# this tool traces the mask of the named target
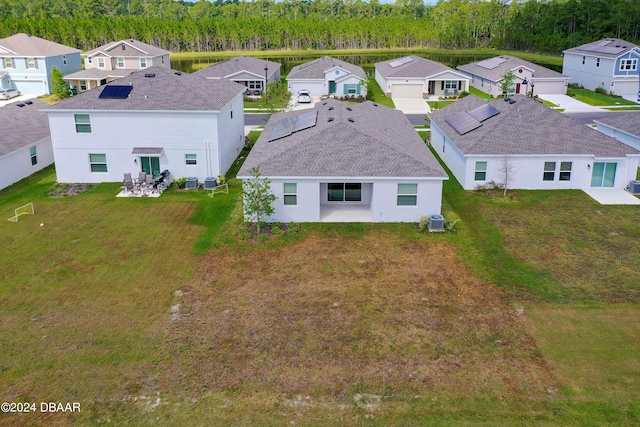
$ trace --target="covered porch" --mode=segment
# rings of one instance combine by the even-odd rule
[[[329,205],[323,204],[320,208],[320,222],[373,222],[370,206],[368,205]]]

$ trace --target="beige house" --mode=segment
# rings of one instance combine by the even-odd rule
[[[128,39],[104,45],[82,54],[84,61],[84,70],[69,74],[64,77],[72,89],[76,89],[80,93],[105,84],[128,75],[132,72],[154,66],[170,68],[170,52],[148,44],[132,39]]]

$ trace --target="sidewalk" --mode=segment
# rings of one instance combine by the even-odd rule
[[[584,112],[594,112],[601,111],[603,107],[598,107],[592,106],[577,100],[567,95],[551,94],[539,94],[538,97],[547,101],[553,103],[557,105],[559,109],[563,109],[565,113]]]

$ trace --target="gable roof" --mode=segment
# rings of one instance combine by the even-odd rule
[[[616,129],[634,136],[640,138],[640,112],[629,112],[619,116],[609,117],[605,117],[593,120],[595,123],[602,124]]]
[[[364,70],[358,66],[329,56],[325,56],[303,64],[293,67],[287,76],[287,80],[298,79],[324,79],[326,71],[336,67],[339,67],[362,79],[365,75]]]
[[[466,79],[467,77],[455,70],[440,63],[417,56],[412,55],[410,56],[375,63],[376,70],[382,74],[386,78],[425,78],[447,72],[452,72]]]
[[[350,106],[337,100],[330,99],[316,105],[314,110],[301,110],[273,115],[240,170],[237,176],[249,176],[252,167],[259,167],[262,176],[279,177],[291,176],[306,177],[422,177],[446,178],[447,174],[429,150],[402,112],[370,102]],[[272,131],[283,121],[308,114],[317,110],[316,124],[282,138],[269,141]]]
[[[169,51],[144,43],[134,39],[128,39],[110,43],[100,46],[82,54],[82,56],[93,56],[101,53],[108,56],[127,57],[155,57],[163,55],[170,55]]]
[[[48,57],[75,53],[79,53],[81,50],[64,45],[23,33],[18,33],[0,40],[0,56],[7,57]]]
[[[429,115],[430,120],[438,126],[464,155],[594,155],[600,157],[620,157],[630,154],[640,154],[640,152],[624,144],[545,106],[536,100],[522,95],[512,96],[513,104],[499,99],[488,104],[499,110],[499,114],[482,121],[482,125],[461,136],[446,120],[459,113],[469,111],[487,102],[473,95],[467,97]]]
[[[531,69],[533,78],[546,79],[556,78],[561,79],[568,79],[570,78],[558,72],[524,60],[511,56],[503,55],[498,57],[490,58],[490,61],[496,61],[491,63],[486,63],[485,60],[459,66],[458,70],[496,82],[509,70],[513,70],[521,67]]]
[[[49,105],[33,98],[31,105],[27,104],[23,101],[18,103],[9,104],[0,108],[0,121],[3,125],[3,132],[0,132],[0,157],[32,144],[45,138],[50,136],[49,122],[46,114],[38,110]],[[22,107],[17,107],[20,103],[25,105]]]
[[[605,57],[616,58],[627,53],[633,49],[639,47],[634,44],[621,39],[611,38],[607,38],[601,40],[589,43],[563,51],[565,53],[585,54]]]
[[[282,64],[258,58],[243,56],[239,56],[234,58],[211,65],[194,73],[206,78],[228,78],[233,75],[246,71],[261,77],[265,75],[264,69],[266,64],[268,71],[269,78],[280,69]]]
[[[64,110],[131,111],[219,111],[235,97],[240,93],[244,93],[245,87],[227,80],[207,80],[200,77],[158,66],[156,66],[133,72],[127,76],[72,97],[48,108],[44,111]],[[107,88],[113,86],[132,86],[130,96],[123,99],[108,99],[100,98],[101,93]]]

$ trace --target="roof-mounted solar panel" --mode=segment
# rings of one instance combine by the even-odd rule
[[[481,122],[500,113],[501,112],[491,105],[487,103],[468,111],[469,115],[478,121]]]
[[[315,126],[317,121],[317,110],[293,117],[289,117],[281,120],[275,125],[268,139],[269,142],[286,137],[295,132]]]
[[[461,135],[463,135],[477,128],[482,126],[482,123],[477,120],[467,113],[466,112],[462,112],[454,115],[444,120],[451,126]]]
[[[99,98],[104,99],[126,99],[129,95],[133,87],[129,85],[125,86],[115,85],[106,85],[99,96]]]
[[[389,65],[393,68],[403,65],[414,60],[410,57],[406,57],[390,62]]]

